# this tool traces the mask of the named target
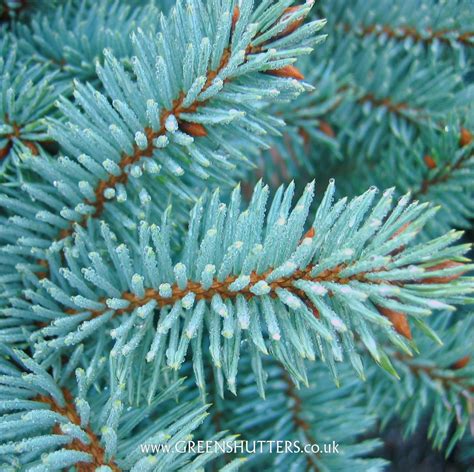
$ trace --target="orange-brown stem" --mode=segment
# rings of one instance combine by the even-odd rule
[[[411,358],[396,351],[394,357],[408,366],[409,369],[416,375],[423,373],[427,375],[432,379],[439,382],[447,389],[449,389],[451,385],[458,385],[465,386],[469,392],[474,393],[474,386],[464,384],[464,382],[472,380],[468,377],[462,376],[454,377],[440,373],[438,367],[434,366],[413,364]],[[459,368],[452,367],[451,370],[459,370]]]
[[[128,154],[124,153],[118,165],[122,172],[118,176],[112,175],[107,179],[99,182],[95,190],[95,198],[92,200],[86,200],[85,203],[95,209],[92,217],[97,218],[102,214],[105,204],[105,200],[104,193],[105,189],[113,187],[119,183],[126,184],[128,180],[129,176],[125,169],[128,165],[135,163],[144,157],[151,157],[155,149],[153,140],[166,133],[165,122],[169,116],[173,115],[179,120],[180,115],[184,113],[194,113],[200,107],[206,104],[208,100],[197,101],[186,107],[183,104],[186,94],[182,91],[179,96],[173,103],[171,109],[166,109],[161,112],[160,119],[160,126],[158,130],[154,131],[150,128],[145,128],[144,133],[147,138],[148,146],[144,149],[140,149],[138,145],[134,145],[132,154]],[[203,92],[211,86],[212,82],[219,73],[227,65],[231,55],[231,50],[228,48],[224,50],[220,63],[216,69],[208,74],[206,82],[202,89]],[[294,66],[288,66],[290,69],[283,68],[279,70],[280,74],[284,74],[283,69],[287,70],[287,74],[280,76],[304,79],[301,74]],[[73,228],[72,223],[69,227],[60,231],[59,235],[59,239],[63,239],[69,236],[73,233]],[[250,55],[261,51],[261,47],[255,47],[251,45],[246,49],[246,58]],[[207,135],[207,132],[202,125],[193,124],[198,136]],[[87,225],[89,216],[85,215],[78,223],[83,226]],[[233,17],[237,17],[236,9]],[[278,75],[277,71],[274,75]]]
[[[15,123],[10,124],[13,128],[13,132],[4,136],[7,141],[6,145],[0,149],[0,160],[4,159],[8,155],[10,151],[13,146],[13,139],[20,139],[25,146],[28,147],[32,154],[33,155],[38,155],[39,151],[37,145],[31,141],[25,140],[21,140],[21,128]],[[8,125],[9,119],[7,114],[5,117],[5,121]]]
[[[460,33],[456,30],[452,29],[447,29],[436,31],[428,28],[424,34],[409,26],[401,26],[394,29],[387,25],[373,24],[375,25],[368,25],[360,28],[358,33],[362,36],[373,35],[380,36],[384,35],[392,39],[403,40],[410,38],[415,42],[430,45],[434,40],[447,44],[451,44],[453,41],[461,44],[467,47],[471,47],[474,45],[471,41],[474,36],[474,32],[466,32]],[[353,28],[346,23],[343,27],[345,31],[349,31]],[[457,33],[457,36],[451,37],[453,33]]]
[[[200,283],[189,281],[185,289],[180,289],[176,284],[172,286],[172,293],[170,297],[164,297],[160,295],[158,291],[152,288],[146,289],[144,297],[138,297],[134,294],[130,292],[126,292],[122,293],[121,298],[131,302],[127,308],[121,310],[117,310],[115,314],[121,314],[142,306],[152,301],[156,301],[159,307],[169,306],[184,298],[187,293],[192,292],[196,295],[196,300],[211,300],[215,295],[219,295],[224,299],[233,299],[239,294],[243,296],[247,299],[252,299],[255,295],[250,290],[252,286],[261,281],[264,281],[273,269],[270,270],[262,274],[258,274],[253,271],[250,275],[250,284],[246,287],[239,291],[230,291],[229,286],[238,278],[235,276],[229,276],[223,281],[215,280],[209,289],[204,289]],[[358,274],[348,277],[341,277],[340,273],[345,267],[343,264],[330,269],[328,269],[315,276],[310,275],[314,266],[309,266],[303,270],[299,270],[289,277],[282,277],[275,280],[269,284],[271,290],[268,295],[273,298],[277,297],[276,290],[280,288],[288,290],[302,299],[312,307],[311,303],[304,292],[294,287],[293,283],[298,280],[304,280],[318,282],[337,282],[341,284],[346,284],[352,281],[365,282],[365,273]],[[94,318],[103,314],[103,310],[91,311]],[[315,308],[313,311],[316,317],[320,315]],[[70,312],[74,314],[75,310]]]
[[[66,449],[74,450],[84,452],[89,454],[93,457],[93,462],[81,462],[74,465],[78,472],[92,472],[98,467],[106,465],[110,467],[115,472],[120,472],[121,470],[117,465],[113,459],[107,462],[105,460],[105,452],[98,438],[89,426],[84,429],[89,439],[89,444],[86,444],[76,438],[66,446]],[[71,392],[64,387],[62,391],[65,401],[65,406],[60,406],[51,396],[45,395],[39,395],[31,400],[47,404],[51,410],[67,418],[73,424],[80,426],[81,422],[79,415],[76,410]],[[53,429],[54,434],[63,434],[58,424]]]
[[[382,106],[386,108],[391,112],[399,115],[401,111],[408,109],[408,105],[403,102],[397,103],[393,102],[390,98],[382,98],[380,99],[376,97],[371,93],[367,93],[358,100],[361,104],[366,102],[370,102],[375,106]]]
[[[426,194],[432,186],[448,181],[454,171],[461,169],[465,162],[469,160],[472,156],[472,153],[466,153],[453,165],[448,160],[444,166],[439,169],[433,177],[424,179],[418,192],[414,194],[415,197],[420,194]],[[472,134],[465,128],[461,127],[460,131],[459,144],[460,148],[467,146],[472,142]],[[426,156],[425,161],[426,163]]]

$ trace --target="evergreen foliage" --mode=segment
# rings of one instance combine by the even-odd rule
[[[426,417],[433,446],[468,463],[474,387],[472,299],[474,288],[466,230],[471,228],[474,183],[472,81],[473,13],[462,0],[354,1],[230,0],[64,0],[60,1],[0,0],[0,471],[67,471],[340,470],[383,470],[389,463],[379,456],[381,430],[396,417],[409,437]],[[292,441],[304,446],[339,443],[340,453],[273,453],[266,444],[263,453],[173,450],[181,442],[205,440],[233,447],[240,441]],[[146,449],[165,445],[171,451]]]

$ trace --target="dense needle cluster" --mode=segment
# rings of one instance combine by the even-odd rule
[[[289,0],[124,1],[58,0],[47,7],[35,1],[0,0],[0,426],[0,469],[8,471],[95,471],[310,470],[382,470],[387,462],[376,458],[380,439],[359,439],[397,416],[411,434],[426,414],[431,414],[429,435],[434,445],[450,453],[468,430],[474,387],[471,350],[465,341],[474,332],[467,306],[474,291],[465,233],[472,216],[472,115],[469,103],[472,91],[465,73],[471,61],[472,33],[462,19],[431,25],[421,13],[406,17],[404,7],[388,7],[391,1],[370,2],[296,3]],[[306,445],[340,442],[341,454],[325,455],[309,449],[302,454],[249,453],[178,451],[179,443],[204,440],[230,446],[240,440],[295,441]],[[407,3],[434,7],[438,2],[414,0]],[[165,446],[168,451],[148,449],[149,445]]]

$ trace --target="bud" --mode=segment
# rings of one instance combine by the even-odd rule
[[[378,311],[384,316],[388,318],[391,322],[396,332],[398,333],[410,341],[412,338],[411,329],[406,315],[402,313],[389,309],[389,308],[377,306]]]
[[[337,135],[336,134],[332,127],[327,122],[320,120],[319,124],[319,128],[321,132],[330,137],[333,138]]]
[[[468,364],[470,360],[470,356],[466,355],[451,365],[450,368],[453,370],[458,370],[463,368]]]
[[[301,26],[304,21],[304,16],[301,16],[301,17],[295,20],[286,27],[282,32],[278,34],[278,38],[286,36],[290,34],[296,30],[297,28]],[[300,6],[292,6],[294,7],[289,7],[285,9],[281,17],[281,20],[284,20],[300,9]]]
[[[425,155],[424,158],[423,158],[426,165],[429,169],[434,169],[438,166],[437,165],[434,159],[429,155]]]
[[[8,142],[7,145],[4,147],[0,149],[0,160],[4,159],[8,154],[11,146],[10,146]]]
[[[408,223],[406,223],[400,227],[397,231],[395,231],[391,237],[391,239],[392,239],[401,234],[408,228],[410,224]],[[393,256],[397,255],[405,249],[405,245],[400,245],[400,246],[393,250],[390,254]]]
[[[470,144],[471,144],[473,137],[472,139],[472,134],[465,128],[461,127],[460,133],[459,146],[462,147],[466,146]]]
[[[448,283],[458,278],[467,271],[460,271],[456,273],[443,276],[436,276],[428,278],[423,279],[422,282],[428,284]],[[444,262],[437,264],[426,269],[428,271],[435,271],[457,267],[463,266],[465,264],[449,260]]]
[[[179,127],[181,130],[189,135],[196,137],[204,137],[208,135],[207,131],[203,125],[198,123],[182,121],[179,122]]]
[[[37,264],[45,268],[45,270],[37,273],[36,275],[40,280],[45,278],[48,277],[49,273],[49,264],[47,260],[43,259],[39,259],[38,261],[37,259]]]
[[[394,232],[391,238],[393,238],[401,234],[409,227],[410,223],[405,223],[405,224],[401,226],[398,230]]]
[[[310,307],[314,316],[318,319],[320,318],[320,314],[317,308],[315,307],[311,304]]]
[[[311,227],[305,234],[303,237],[303,239],[309,238],[313,238],[315,235],[315,231],[314,227]]]
[[[267,74],[285,78],[293,78],[297,80],[303,80],[304,78],[303,74],[295,67],[291,65],[289,65],[279,69],[269,70],[266,71]]]
[[[238,20],[239,20],[240,14],[240,10],[238,6],[235,6],[233,11],[232,20],[232,29],[233,31],[235,27]]]
[[[307,238],[313,238],[315,234],[315,230],[314,227],[311,227],[303,236],[300,240],[299,243],[300,244]]]
[[[307,131],[303,128],[299,128],[298,132],[299,134],[303,139],[304,145],[307,146],[309,145],[310,141],[310,136]]]

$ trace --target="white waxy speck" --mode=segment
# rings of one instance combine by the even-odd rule
[[[375,218],[371,220],[370,225],[371,227],[375,228],[380,226],[382,222],[381,221],[380,219]]]
[[[171,285],[168,283],[161,283],[159,287],[159,295],[164,298],[169,298],[172,296],[172,292]]]
[[[227,317],[228,313],[227,309],[224,305],[217,310],[217,312],[220,316],[224,318]]]
[[[249,320],[245,319],[243,320],[241,320],[239,324],[241,329],[243,330],[247,330],[249,327]]]
[[[114,198],[116,194],[116,193],[114,188],[106,188],[103,193],[104,197],[109,200]]]
[[[267,294],[271,291],[271,288],[266,281],[261,280],[254,285],[250,288],[250,291],[256,295],[259,296]]]
[[[193,307],[195,299],[195,293],[193,292],[188,292],[183,298],[181,301],[181,303],[184,309],[187,310],[191,309]]]
[[[146,135],[144,133],[140,132],[136,132],[135,137],[135,141],[138,147],[142,150],[146,149],[148,144]]]
[[[429,307],[433,309],[445,309],[450,308],[449,305],[446,304],[436,300],[427,300],[427,302],[426,302]]]
[[[139,194],[139,198],[142,205],[146,205],[151,202],[151,197],[149,193],[148,193],[146,189],[142,189]]]
[[[133,177],[138,178],[142,176],[143,172],[142,173],[142,168],[138,165],[133,165],[130,172]]]
[[[339,331],[346,331],[347,329],[345,325],[340,319],[336,318],[332,318],[331,320],[331,324]]]
[[[319,284],[314,283],[311,287],[311,291],[317,295],[322,296],[326,294],[327,293],[327,289],[321,285]]]
[[[166,130],[172,133],[175,132],[178,128],[178,123],[175,116],[173,115],[169,115],[165,121],[165,126]]]
[[[167,136],[166,135],[162,135],[153,140],[153,142],[154,146],[158,148],[162,148],[166,147],[169,143],[169,140]]]
[[[143,165],[144,170],[149,173],[152,174],[157,174],[160,172],[161,168],[156,162],[150,159],[146,159]]]

